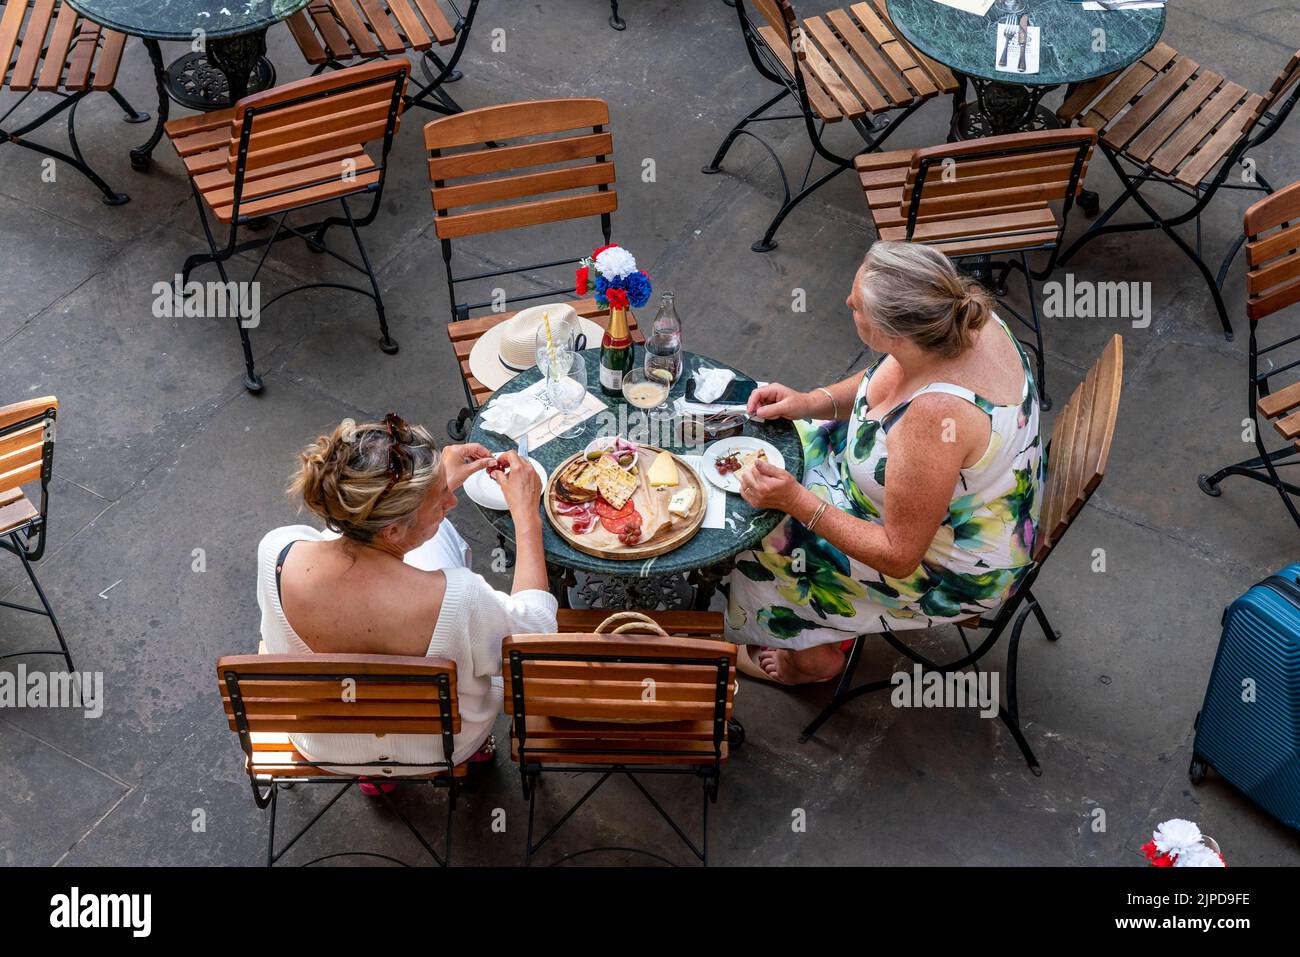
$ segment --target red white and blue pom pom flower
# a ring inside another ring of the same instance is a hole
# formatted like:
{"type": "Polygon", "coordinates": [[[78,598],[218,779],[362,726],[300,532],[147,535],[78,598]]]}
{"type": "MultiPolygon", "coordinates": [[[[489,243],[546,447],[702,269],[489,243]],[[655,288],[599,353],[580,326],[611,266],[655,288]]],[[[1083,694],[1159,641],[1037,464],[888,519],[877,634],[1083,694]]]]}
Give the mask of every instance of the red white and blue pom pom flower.
{"type": "Polygon", "coordinates": [[[615,244],[594,249],[591,257],[584,258],[576,272],[575,292],[579,295],[586,295],[591,292],[599,305],[608,308],[639,308],[647,303],[652,292],[650,279],[646,273],[638,269],[634,257],[624,248],[615,244]]]}

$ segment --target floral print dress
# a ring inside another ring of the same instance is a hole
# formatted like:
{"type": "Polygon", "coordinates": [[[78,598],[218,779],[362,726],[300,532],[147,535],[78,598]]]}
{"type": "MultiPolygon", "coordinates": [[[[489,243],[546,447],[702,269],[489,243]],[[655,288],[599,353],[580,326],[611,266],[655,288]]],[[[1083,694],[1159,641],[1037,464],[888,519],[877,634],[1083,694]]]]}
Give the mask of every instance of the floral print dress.
{"type": "MultiPolygon", "coordinates": [[[[937,392],[958,396],[976,405],[991,418],[991,437],[984,455],[971,467],[962,469],[946,516],[915,573],[903,579],[890,578],[851,557],[789,517],[763,540],[760,549],[739,554],[730,581],[726,620],[728,640],[797,650],[862,634],[928,628],[996,610],[1032,565],[1046,463],[1039,437],[1039,403],[1025,351],[1016,343],[1024,371],[1024,389],[1017,405],[996,405],[966,388],[948,383],[928,384],[879,419],[868,418],[868,387],[881,359],[865,372],[847,421],[796,421],[805,459],[804,484],[820,498],[858,518],[883,525],[888,434],[917,396],[937,392]]],[[[1001,319],[996,321],[1016,341],[1001,319]]]]}

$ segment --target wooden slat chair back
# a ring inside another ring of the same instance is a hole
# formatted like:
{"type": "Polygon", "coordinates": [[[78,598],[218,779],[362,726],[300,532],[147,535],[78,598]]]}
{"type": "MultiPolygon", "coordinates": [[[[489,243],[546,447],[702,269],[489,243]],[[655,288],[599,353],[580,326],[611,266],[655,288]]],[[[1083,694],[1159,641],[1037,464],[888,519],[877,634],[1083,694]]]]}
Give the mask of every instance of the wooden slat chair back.
{"type": "MultiPolygon", "coordinates": [[[[297,752],[288,736],[296,733],[387,734],[424,734],[441,736],[446,756],[454,752],[452,736],[460,731],[455,662],[441,659],[378,655],[313,654],[225,656],[218,661],[217,678],[228,726],[238,735],[247,760],[246,771],[255,779],[339,776],[315,764],[297,752]]],[[[450,769],[443,768],[424,777],[446,775],[450,769]]],[[[324,762],[338,768],[341,762],[324,762]]],[[[399,762],[387,762],[398,769],[399,762]]]]}
{"type": "Polygon", "coordinates": [[[129,122],[144,122],[149,115],[138,112],[115,87],[126,37],[80,16],[70,4],[56,0],[0,0],[0,90],[9,89],[19,97],[0,114],[0,144],[13,144],[66,164],[84,175],[103,195],[106,205],[120,205],[129,201],[129,196],[115,191],[87,162],[77,141],[75,126],[76,111],[81,99],[96,93],[107,93],[123,110],[129,122]],[[51,148],[29,135],[66,111],[70,154],[51,148]],[[9,129],[3,125],[31,95],[52,94],[55,102],[34,118],[19,121],[9,129]]]}
{"type": "Polygon", "coordinates": [[[201,194],[220,222],[245,221],[316,203],[381,190],[392,140],[400,125],[400,104],[410,67],[405,61],[376,61],[321,76],[311,77],[252,95],[228,109],[184,118],[167,124],[166,131],[201,194]],[[366,152],[367,145],[381,143],[378,162],[366,152]]]}
{"type": "Polygon", "coordinates": [[[20,531],[32,532],[38,543],[25,550],[29,560],[39,560],[44,550],[44,522],[48,505],[47,487],[52,474],[58,401],[53,395],[26,400],[0,407],[0,535],[13,536],[20,531]],[[34,505],[25,494],[21,486],[40,481],[41,485],[40,505],[34,505]]]}
{"type": "Polygon", "coordinates": [[[32,563],[43,557],[47,541],[49,494],[59,402],[55,396],[46,396],[21,401],[0,407],[0,552],[10,552],[18,557],[40,601],[40,608],[11,600],[1,603],[10,609],[48,617],[61,648],[12,652],[0,646],[0,660],[31,655],[57,655],[63,657],[69,672],[75,671],[69,648],[53,609],[38,579],[32,563]],[[40,488],[39,504],[33,504],[22,487],[37,482],[40,488]]]}
{"type": "MultiPolygon", "coordinates": [[[[456,285],[486,278],[478,275],[458,275],[453,268],[453,241],[467,237],[598,217],[604,244],[610,241],[612,214],[619,206],[608,103],[592,97],[521,102],[481,108],[430,121],[425,128],[435,232],[439,239],[446,273],[451,317],[447,330],[460,366],[468,404],[448,427],[453,438],[463,439],[470,414],[493,393],[470,373],[469,356],[474,345],[486,330],[516,315],[491,300],[463,301],[456,285]]],[[[506,298],[506,304],[552,295],[571,296],[573,261],[590,251],[583,248],[574,257],[487,274],[498,282],[504,275],[566,267],[561,286],[506,298]]],[[[580,316],[607,327],[609,312],[589,298],[570,303],[580,316]]],[[[628,319],[634,341],[644,341],[632,315],[628,319]]]]}
{"type": "Polygon", "coordinates": [[[1256,456],[1198,477],[1198,486],[1207,494],[1218,498],[1222,479],[1237,474],[1274,487],[1295,524],[1300,527],[1300,488],[1281,468],[1295,464],[1300,453],[1300,382],[1295,371],[1300,361],[1276,351],[1293,345],[1297,338],[1289,328],[1275,329],[1272,320],[1264,330],[1259,325],[1300,302],[1300,183],[1294,183],[1253,204],[1244,214],[1244,241],[1247,255],[1246,310],[1249,322],[1247,381],[1256,456]],[[1287,444],[1271,451],[1266,447],[1263,423],[1270,423],[1287,444]]]}
{"type": "Polygon", "coordinates": [[[512,756],[522,764],[716,765],[728,757],[726,723],[731,714],[735,688],[735,645],[705,638],[589,634],[513,635],[503,645],[506,711],[512,715],[512,756]]]}
{"type": "Polygon", "coordinates": [[[353,63],[390,58],[405,60],[407,52],[419,54],[426,79],[414,81],[414,93],[403,93],[404,106],[419,106],[447,115],[462,112],[462,107],[443,89],[444,83],[460,77],[456,67],[466,47],[480,0],[463,0],[313,0],[307,7],[287,18],[287,24],[307,63],[315,65],[315,72],[342,68],[353,63]]]}
{"type": "Polygon", "coordinates": [[[400,55],[409,50],[420,52],[455,42],[457,34],[454,25],[461,17],[444,0],[361,0],[316,0],[290,17],[285,21],[307,61],[312,64],[343,63],[353,59],[400,55]]]}
{"type": "Polygon", "coordinates": [[[608,104],[600,99],[555,99],[487,107],[429,122],[425,127],[425,144],[431,154],[428,164],[436,234],[442,240],[613,213],[617,208],[617,197],[608,104]]]}
{"type": "Polygon", "coordinates": [[[1120,335],[1114,335],[1054,421],[1047,457],[1048,466],[1034,559],[1040,565],[1057,545],[1072,522],[1081,511],[1104,477],[1118,413],[1123,374],[1123,344],[1120,335]]]}
{"type": "Polygon", "coordinates": [[[1220,289],[1240,244],[1231,247],[1216,276],[1203,261],[1199,242],[1194,250],[1174,229],[1199,218],[1237,165],[1243,166],[1243,181],[1232,188],[1272,191],[1251,160],[1252,151],[1268,141],[1284,123],[1300,96],[1300,51],[1290,59],[1263,97],[1186,57],[1165,43],[1159,43],[1124,70],[1081,85],[1064,100],[1057,117],[1096,129],[1125,189],[1108,209],[1060,257],[1064,265],[1086,244],[1106,234],[1144,228],[1145,224],[1107,222],[1124,205],[1136,196],[1154,228],[1159,228],[1196,265],[1214,301],[1226,339],[1233,338],[1232,325],[1220,289]],[[1191,201],[1175,214],[1157,214],[1139,193],[1146,184],[1171,185],[1191,201]]]}
{"type": "Polygon", "coordinates": [[[81,17],[72,6],[59,0],[8,0],[0,5],[0,72],[1,85],[16,92],[39,91],[106,91],[112,89],[119,69],[125,36],[81,17]]]}
{"type": "MultiPolygon", "coordinates": [[[[467,775],[467,764],[453,765],[454,735],[461,730],[455,663],[450,660],[403,656],[331,654],[279,655],[258,654],[221,657],[217,663],[218,686],[228,726],[236,733],[245,756],[245,768],[257,807],[270,810],[266,862],[269,868],[291,848],[356,781],[386,777],[448,789],[444,854],[440,856],[402,809],[381,790],[379,796],[437,864],[445,867],[450,861],[452,824],[458,781],[467,775]],[[440,762],[405,763],[383,755],[357,766],[338,761],[313,761],[299,751],[290,735],[323,733],[385,736],[402,733],[440,737],[444,759],[440,762]],[[275,840],[279,788],[293,784],[342,786],[331,800],[276,851],[275,840]]],[[[309,863],[350,854],[389,857],[352,851],[326,855],[309,863]]]]}
{"type": "Polygon", "coordinates": [[[857,170],[881,239],[914,241],[932,245],[953,257],[1001,251],[1051,248],[1059,245],[1069,211],[1082,187],[1097,135],[1092,130],[1049,130],[999,136],[908,151],[862,155],[857,160],[857,170]],[[1061,216],[1048,204],[1062,202],[1061,216]]]}
{"type": "MultiPolygon", "coordinates": [[[[1300,302],[1300,183],[1294,183],[1252,206],[1245,214],[1244,225],[1247,241],[1247,314],[1252,324],[1252,351],[1258,351],[1254,333],[1255,324],[1300,302]]],[[[1277,432],[1296,448],[1300,448],[1300,380],[1270,392],[1266,382],[1256,406],[1258,414],[1272,423],[1277,432]]],[[[1256,361],[1251,376],[1257,379],[1256,361]]]]}
{"type": "Polygon", "coordinates": [[[911,105],[916,101],[956,91],[957,81],[947,68],[924,56],[901,37],[894,28],[884,0],[857,3],[800,20],[790,0],[749,0],[764,22],[753,29],[778,63],[768,62],[771,70],[777,66],[794,79],[796,59],[800,65],[798,76],[812,112],[824,122],[858,119],[911,105]]]}

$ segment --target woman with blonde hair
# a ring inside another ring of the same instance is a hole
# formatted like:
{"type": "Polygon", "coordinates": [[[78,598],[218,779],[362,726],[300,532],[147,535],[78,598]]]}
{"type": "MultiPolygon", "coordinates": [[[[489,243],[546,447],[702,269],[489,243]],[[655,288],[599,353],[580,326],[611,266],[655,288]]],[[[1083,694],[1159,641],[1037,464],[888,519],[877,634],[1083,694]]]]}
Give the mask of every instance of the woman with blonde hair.
{"type": "Polygon", "coordinates": [[[756,655],[741,654],[741,669],[752,675],[791,684],[827,680],[840,674],[851,639],[860,634],[930,627],[996,611],[1032,564],[1045,464],[1039,434],[1039,401],[1027,356],[977,284],[959,274],[947,256],[925,245],[882,241],[873,244],[857,273],[847,301],[859,338],[882,356],[864,372],[804,393],[775,382],[755,391],[748,402],[751,415],[794,420],[804,446],[804,482],[762,460],[741,474],[741,494],[753,506],[778,509],[790,516],[754,550],[739,556],[729,584],[728,639],[759,647],[756,655]]]}
{"type": "MultiPolygon", "coordinates": [[[[501,486],[516,528],[516,561],[511,594],[497,591],[469,568],[470,548],[445,517],[457,502],[455,493],[472,473],[491,466],[494,458],[481,444],[450,445],[438,451],[429,432],[390,413],[383,422],[360,424],[347,420],[306,447],[288,491],[325,524],[325,531],[299,524],[268,532],[259,545],[258,599],[262,614],[261,633],[270,654],[337,653],[446,657],[456,663],[462,731],[455,736],[454,763],[491,757],[490,728],[502,710],[501,643],[508,634],[555,632],[557,601],[547,590],[539,510],[540,482],[534,469],[512,452],[504,453],[508,469],[490,475],[501,486]]],[[[310,760],[356,766],[372,761],[437,762],[444,760],[439,735],[297,734],[293,744],[310,760]]],[[[393,768],[374,768],[375,776],[393,775],[393,768]]],[[[378,793],[373,784],[361,785],[366,794],[378,793]]]]}

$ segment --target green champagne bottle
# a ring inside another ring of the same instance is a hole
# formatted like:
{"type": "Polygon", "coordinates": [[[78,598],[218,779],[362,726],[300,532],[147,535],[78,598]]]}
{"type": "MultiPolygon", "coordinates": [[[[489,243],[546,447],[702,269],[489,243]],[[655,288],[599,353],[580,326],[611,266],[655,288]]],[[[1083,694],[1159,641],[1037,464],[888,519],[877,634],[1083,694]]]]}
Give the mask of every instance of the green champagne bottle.
{"type": "Polygon", "coordinates": [[[625,309],[611,308],[609,327],[602,338],[599,374],[602,392],[610,396],[622,396],[623,376],[632,370],[633,364],[633,348],[625,309]]]}

